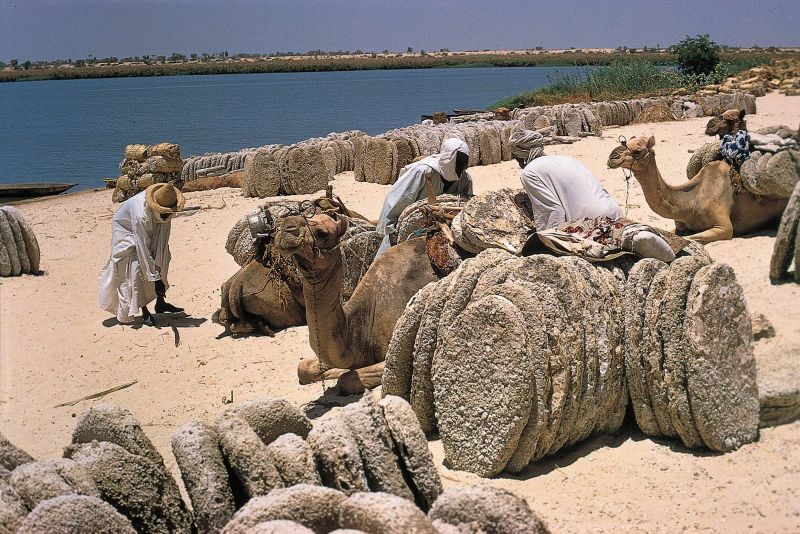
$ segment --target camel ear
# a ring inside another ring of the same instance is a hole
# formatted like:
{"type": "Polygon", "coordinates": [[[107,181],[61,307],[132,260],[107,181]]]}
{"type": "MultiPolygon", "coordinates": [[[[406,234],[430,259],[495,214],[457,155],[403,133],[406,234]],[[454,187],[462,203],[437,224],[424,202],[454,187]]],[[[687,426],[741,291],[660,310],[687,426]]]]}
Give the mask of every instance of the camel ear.
{"type": "Polygon", "coordinates": [[[654,136],[651,135],[648,140],[647,144],[647,148],[650,149],[654,146],[656,141],[655,140],[654,136]]]}
{"type": "Polygon", "coordinates": [[[349,226],[349,218],[345,217],[339,217],[337,224],[337,238],[340,238],[348,230],[349,226]]]}

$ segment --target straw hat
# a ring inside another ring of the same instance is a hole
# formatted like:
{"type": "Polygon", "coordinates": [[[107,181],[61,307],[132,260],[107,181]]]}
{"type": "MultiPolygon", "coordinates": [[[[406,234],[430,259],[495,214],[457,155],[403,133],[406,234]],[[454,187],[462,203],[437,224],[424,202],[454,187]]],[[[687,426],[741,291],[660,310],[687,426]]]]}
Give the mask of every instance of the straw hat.
{"type": "Polygon", "coordinates": [[[185,201],[184,195],[170,183],[157,183],[148,187],[146,191],[146,202],[149,208],[159,214],[169,214],[178,212],[184,207],[185,201]]]}

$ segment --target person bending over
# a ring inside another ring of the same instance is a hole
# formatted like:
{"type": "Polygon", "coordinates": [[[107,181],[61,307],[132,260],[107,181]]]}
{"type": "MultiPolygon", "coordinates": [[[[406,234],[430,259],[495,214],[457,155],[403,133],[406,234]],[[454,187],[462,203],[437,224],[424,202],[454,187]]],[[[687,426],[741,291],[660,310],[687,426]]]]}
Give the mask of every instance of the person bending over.
{"type": "Polygon", "coordinates": [[[156,299],[155,313],[184,311],[164,301],[168,286],[167,277],[171,258],[169,243],[172,217],[183,208],[185,200],[182,193],[170,183],[158,183],[151,186],[122,203],[112,219],[112,244],[110,256],[99,277],[99,303],[101,308],[116,315],[118,321],[123,324],[131,324],[140,307],[145,324],[152,324],[152,317],[146,305],[156,299]]]}
{"type": "Polygon", "coordinates": [[[466,170],[469,165],[469,148],[465,142],[454,138],[443,140],[440,152],[410,164],[403,168],[399,177],[386,197],[378,221],[377,230],[385,236],[375,257],[377,258],[396,243],[397,233],[396,225],[401,212],[411,204],[427,197],[426,183],[429,179],[435,195],[447,194],[471,196],[473,194],[472,179],[466,170]]]}
{"type": "MultiPolygon", "coordinates": [[[[536,231],[551,229],[562,223],[604,217],[617,220],[624,216],[619,205],[587,167],[572,157],[543,155],[544,138],[540,133],[530,130],[522,130],[513,133],[509,140],[512,155],[523,170],[520,177],[521,183],[531,202],[536,231]]],[[[631,251],[645,257],[651,257],[671,262],[675,257],[668,245],[662,238],[649,231],[639,231],[632,240],[631,251]]]]}

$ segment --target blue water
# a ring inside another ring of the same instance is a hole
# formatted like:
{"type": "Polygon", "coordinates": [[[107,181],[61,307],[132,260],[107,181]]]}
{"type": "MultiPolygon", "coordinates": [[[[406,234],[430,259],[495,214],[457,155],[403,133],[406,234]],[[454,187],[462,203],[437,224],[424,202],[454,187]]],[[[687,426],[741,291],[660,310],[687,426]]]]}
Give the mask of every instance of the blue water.
{"type": "Polygon", "coordinates": [[[31,182],[78,182],[77,190],[100,186],[102,177],[116,177],[125,144],[136,143],[150,144],[166,140],[181,144],[183,157],[206,152],[221,152],[274,143],[287,144],[337,131],[359,129],[373,135],[420,121],[420,115],[457,108],[482,109],[500,99],[545,85],[553,71],[570,72],[571,68],[465,68],[309,73],[281,73],[23,82],[0,84],[0,183],[31,182]]]}

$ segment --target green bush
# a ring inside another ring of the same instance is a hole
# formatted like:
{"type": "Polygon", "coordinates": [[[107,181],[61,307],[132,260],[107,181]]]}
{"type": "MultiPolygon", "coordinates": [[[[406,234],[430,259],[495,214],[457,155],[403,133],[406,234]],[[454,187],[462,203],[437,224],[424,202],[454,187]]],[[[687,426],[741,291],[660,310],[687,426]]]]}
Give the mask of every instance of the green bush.
{"type": "Polygon", "coordinates": [[[702,75],[712,73],[720,60],[720,46],[710,39],[708,34],[703,34],[692,37],[688,37],[671,47],[671,51],[677,55],[679,65],[682,71],[687,74],[694,75],[702,75]]]}

